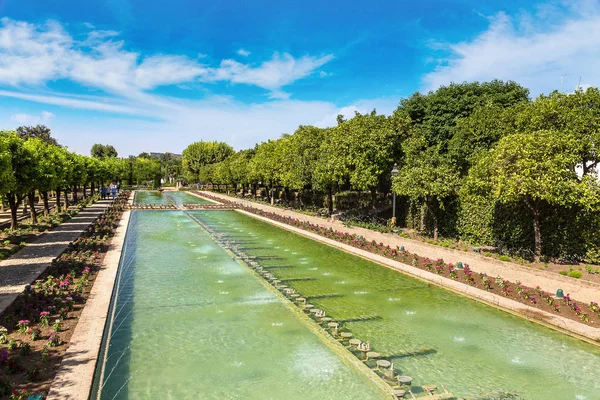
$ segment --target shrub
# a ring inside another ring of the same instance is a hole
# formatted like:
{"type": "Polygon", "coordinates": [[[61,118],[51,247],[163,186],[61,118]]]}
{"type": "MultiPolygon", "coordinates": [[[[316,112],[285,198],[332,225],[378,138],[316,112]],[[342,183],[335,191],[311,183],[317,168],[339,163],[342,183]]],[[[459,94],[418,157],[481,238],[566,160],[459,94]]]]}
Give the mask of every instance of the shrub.
{"type": "Polygon", "coordinates": [[[510,262],[511,260],[511,258],[510,257],[506,255],[503,255],[499,257],[499,260],[502,261],[510,262]]]}
{"type": "Polygon", "coordinates": [[[582,277],[582,273],[579,271],[573,271],[569,273],[568,276],[578,279],[582,277]]]}
{"type": "Polygon", "coordinates": [[[7,396],[11,394],[13,389],[13,387],[11,383],[5,378],[7,377],[0,377],[0,396],[7,396]]]}

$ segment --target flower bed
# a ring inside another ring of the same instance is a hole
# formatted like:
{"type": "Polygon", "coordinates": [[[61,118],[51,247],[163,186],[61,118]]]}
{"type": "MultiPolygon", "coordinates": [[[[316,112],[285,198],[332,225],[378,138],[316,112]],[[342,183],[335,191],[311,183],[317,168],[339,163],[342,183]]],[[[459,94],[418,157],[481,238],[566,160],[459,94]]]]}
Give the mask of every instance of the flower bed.
{"type": "Polygon", "coordinates": [[[0,399],[13,399],[24,398],[33,393],[46,394],[56,373],[95,279],[108,246],[120,219],[129,194],[124,191],[113,204],[76,240],[70,245],[32,285],[28,285],[25,290],[0,317],[0,378],[0,399]]]}
{"type": "Polygon", "coordinates": [[[214,204],[191,204],[185,203],[184,202],[183,207],[187,209],[212,210],[228,210],[232,209],[232,205],[214,204]]]}
{"type": "MultiPolygon", "coordinates": [[[[300,220],[236,203],[234,207],[286,224],[347,244],[360,249],[411,265],[416,268],[424,269],[436,274],[465,283],[478,288],[519,302],[536,308],[596,327],[600,327],[600,308],[597,303],[593,302],[586,304],[576,301],[567,294],[563,299],[556,299],[554,294],[546,292],[539,286],[535,288],[527,287],[518,282],[511,282],[500,277],[490,277],[485,274],[473,272],[468,265],[454,265],[450,263],[445,263],[443,259],[432,260],[406,251],[400,247],[393,248],[388,245],[367,240],[360,236],[339,231],[300,220]]],[[[216,196],[195,192],[201,196],[233,206],[234,203],[216,196]]]]}

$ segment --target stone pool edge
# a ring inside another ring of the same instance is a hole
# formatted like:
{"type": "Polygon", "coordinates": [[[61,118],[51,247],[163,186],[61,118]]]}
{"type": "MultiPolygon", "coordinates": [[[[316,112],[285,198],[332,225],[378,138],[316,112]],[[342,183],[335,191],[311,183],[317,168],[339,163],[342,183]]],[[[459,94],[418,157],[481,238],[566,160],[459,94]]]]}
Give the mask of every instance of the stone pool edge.
{"type": "Polygon", "coordinates": [[[235,211],[263,221],[339,249],[389,268],[399,271],[418,279],[435,285],[509,313],[592,344],[600,347],[600,329],[587,326],[581,323],[534,308],[504,297],[497,296],[493,294],[457,281],[437,275],[385,257],[312,233],[296,227],[242,210],[236,209],[235,211]]]}
{"type": "MultiPolygon", "coordinates": [[[[46,400],[88,400],[92,388],[97,361],[101,346],[115,283],[131,214],[131,211],[124,211],[102,265],[72,336],[69,345],[50,388],[46,400]]],[[[132,193],[130,199],[134,198],[132,193]]]]}
{"type": "Polygon", "coordinates": [[[221,205],[224,204],[220,202],[212,199],[207,198],[198,194],[194,193],[191,191],[185,191],[185,193],[187,193],[191,195],[199,198],[203,200],[208,201],[212,203],[221,205]]]}

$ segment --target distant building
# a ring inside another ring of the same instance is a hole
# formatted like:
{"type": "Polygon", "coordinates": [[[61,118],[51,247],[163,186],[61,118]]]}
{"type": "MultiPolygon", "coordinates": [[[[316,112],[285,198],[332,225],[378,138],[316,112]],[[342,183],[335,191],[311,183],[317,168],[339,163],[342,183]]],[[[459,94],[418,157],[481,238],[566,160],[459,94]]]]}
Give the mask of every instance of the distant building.
{"type": "Polygon", "coordinates": [[[180,154],[169,153],[169,152],[164,153],[150,152],[150,156],[156,158],[162,158],[160,157],[164,154],[172,156],[174,158],[178,158],[178,159],[182,158],[182,155],[180,154]]]}

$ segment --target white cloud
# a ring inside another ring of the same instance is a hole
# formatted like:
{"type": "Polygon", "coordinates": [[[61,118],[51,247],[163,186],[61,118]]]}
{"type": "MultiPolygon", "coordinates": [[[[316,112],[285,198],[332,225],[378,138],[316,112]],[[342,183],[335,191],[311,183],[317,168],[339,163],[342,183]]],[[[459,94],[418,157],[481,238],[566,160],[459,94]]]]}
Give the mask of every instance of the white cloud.
{"type": "Polygon", "coordinates": [[[234,83],[238,83],[254,85],[271,91],[276,92],[282,87],[290,84],[313,73],[317,69],[334,58],[332,54],[321,57],[306,56],[296,59],[287,53],[280,54],[275,52],[272,59],[254,67],[250,65],[240,63],[234,60],[223,60],[219,68],[211,69],[207,75],[200,77],[200,79],[207,82],[220,81],[228,81],[234,83]]]}
{"type": "Polygon", "coordinates": [[[226,141],[238,149],[250,148],[259,142],[280,137],[282,133],[291,133],[300,125],[313,124],[323,127],[336,125],[336,117],[340,112],[349,118],[354,115],[354,111],[369,112],[376,106],[379,113],[389,113],[397,106],[397,99],[384,99],[362,100],[346,107],[340,108],[330,102],[314,101],[280,100],[256,104],[245,104],[226,98],[219,97],[198,101],[188,101],[174,105],[169,108],[147,105],[158,120],[112,119],[104,117],[92,123],[88,120],[68,121],[61,120],[61,124],[54,124],[53,129],[59,142],[68,146],[72,150],[87,154],[99,136],[106,142],[113,144],[121,155],[136,154],[143,151],[166,151],[179,153],[190,143],[201,140],[211,140],[226,141]]]}
{"type": "Polygon", "coordinates": [[[514,80],[530,89],[533,95],[554,90],[570,91],[575,88],[580,77],[588,84],[600,85],[600,51],[600,10],[597,4],[585,1],[569,3],[569,8],[556,8],[540,7],[536,15],[523,14],[518,18],[511,17],[501,12],[490,18],[490,24],[488,29],[472,40],[446,45],[448,57],[439,59],[439,65],[423,78],[424,89],[429,90],[454,82],[495,79],[514,80]],[[561,87],[561,76],[563,76],[563,87],[561,87]]]}
{"type": "Polygon", "coordinates": [[[146,113],[143,108],[123,104],[113,99],[99,98],[95,98],[87,96],[83,98],[53,94],[49,95],[0,90],[0,97],[6,97],[30,101],[38,103],[48,104],[67,107],[77,109],[102,111],[125,114],[140,115],[145,115],[146,113]]]}
{"type": "Polygon", "coordinates": [[[55,116],[53,113],[44,110],[38,115],[34,115],[22,113],[18,113],[11,116],[10,120],[20,125],[24,125],[31,126],[41,124],[47,125],[55,116]]]}
{"type": "MultiPolygon", "coordinates": [[[[183,55],[163,54],[144,56],[126,49],[124,41],[117,40],[119,33],[115,31],[91,30],[84,40],[76,40],[58,22],[48,21],[44,24],[34,24],[2,18],[0,22],[0,85],[16,86],[21,85],[38,86],[54,80],[67,79],[86,86],[100,89],[113,94],[128,97],[161,86],[188,83],[199,79],[204,82],[222,81],[254,85],[275,93],[274,97],[278,97],[281,88],[309,75],[317,68],[332,59],[332,55],[316,58],[308,55],[297,59],[287,53],[281,55],[274,53],[273,58],[257,66],[237,62],[233,60],[223,60],[219,67],[209,67],[197,61],[206,56],[200,52],[195,60],[183,55]]],[[[237,54],[248,55],[246,50],[240,49],[237,54]]]]}
{"type": "Polygon", "coordinates": [[[390,115],[398,105],[398,100],[395,98],[389,98],[384,97],[376,99],[359,100],[350,105],[336,109],[332,112],[319,119],[313,119],[312,124],[321,128],[336,126],[337,124],[337,116],[341,115],[346,119],[353,118],[356,112],[363,114],[368,113],[375,109],[378,114],[383,114],[390,115]]]}
{"type": "Polygon", "coordinates": [[[46,104],[79,110],[99,111],[96,118],[93,113],[70,113],[69,118],[53,119],[53,114],[40,110],[26,114],[0,114],[0,123],[8,127],[52,121],[53,134],[60,143],[83,154],[88,154],[91,146],[99,137],[116,146],[122,155],[144,151],[165,150],[178,153],[190,143],[201,139],[226,141],[238,148],[250,147],[263,140],[279,137],[283,132],[293,132],[299,125],[327,119],[331,115],[335,116],[339,107],[329,102],[291,100],[287,87],[298,80],[314,74],[323,65],[333,59],[333,55],[295,57],[287,53],[274,53],[270,59],[255,64],[224,60],[213,66],[199,63],[202,53],[196,59],[174,54],[143,55],[126,49],[125,42],[118,40],[118,32],[93,30],[81,40],[75,39],[60,24],[50,21],[40,25],[5,19],[0,20],[0,97],[24,100],[41,105],[46,104]],[[230,97],[214,96],[201,100],[194,100],[161,96],[150,90],[163,85],[172,85],[192,90],[207,90],[197,83],[216,82],[253,85],[267,90],[270,101],[248,104],[243,104],[230,97]],[[104,95],[79,95],[53,92],[44,85],[60,78],[103,91],[104,95]],[[121,114],[132,118],[115,117],[110,114],[121,114]]]}
{"type": "Polygon", "coordinates": [[[249,56],[251,53],[251,52],[246,50],[242,48],[237,51],[238,56],[239,55],[245,57],[249,56]]]}

